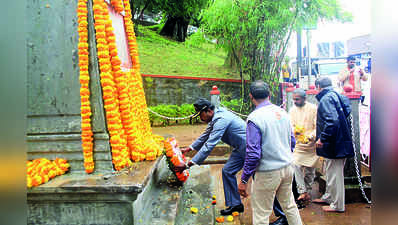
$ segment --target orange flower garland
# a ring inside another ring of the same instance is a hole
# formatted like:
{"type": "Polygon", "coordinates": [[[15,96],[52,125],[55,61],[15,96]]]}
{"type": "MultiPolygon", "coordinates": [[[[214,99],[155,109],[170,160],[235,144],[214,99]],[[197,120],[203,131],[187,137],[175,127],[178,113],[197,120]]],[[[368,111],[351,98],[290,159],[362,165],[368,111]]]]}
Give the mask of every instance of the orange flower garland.
{"type": "Polygon", "coordinates": [[[164,150],[165,148],[164,154],[166,155],[166,159],[170,168],[176,176],[179,181],[184,182],[188,179],[189,175],[189,171],[185,170],[181,173],[182,172],[175,172],[174,167],[186,161],[184,155],[181,154],[181,152],[177,146],[177,141],[173,138],[169,138],[164,141],[164,150]]]}
{"type": "Polygon", "coordinates": [[[95,22],[94,25],[96,32],[97,47],[99,60],[101,82],[103,91],[104,107],[105,108],[108,125],[108,129],[110,136],[110,142],[112,150],[112,160],[116,170],[120,170],[125,167],[131,165],[131,162],[129,158],[129,152],[127,146],[127,140],[124,131],[121,119],[121,115],[119,109],[119,101],[117,98],[118,94],[113,74],[108,42],[107,38],[106,25],[112,22],[106,17],[109,16],[106,3],[102,0],[94,0],[93,4],[94,18],[95,22]]]}
{"type": "Polygon", "coordinates": [[[123,2],[122,4],[121,0],[111,0],[110,2],[114,9],[119,13],[123,11],[123,2]]]}
{"type": "Polygon", "coordinates": [[[133,102],[136,104],[133,104],[137,117],[141,120],[140,124],[141,137],[144,138],[143,142],[144,146],[137,151],[133,151],[132,157],[137,156],[141,159],[145,153],[145,159],[152,160],[163,153],[159,145],[154,139],[150,125],[149,116],[146,103],[141,74],[140,73],[140,65],[138,55],[138,48],[134,31],[134,25],[132,19],[130,4],[128,0],[123,0],[124,7],[125,11],[125,16],[124,18],[125,26],[131,59],[133,64],[133,68],[130,72],[130,90],[133,88],[134,92],[130,91],[130,93],[134,93],[133,102]]]}
{"type": "MultiPolygon", "coordinates": [[[[138,57],[138,50],[134,30],[134,26],[131,20],[131,15],[129,1],[113,0],[110,3],[117,12],[125,11],[125,15],[124,19],[131,59],[133,64],[132,70],[126,71],[122,71],[121,66],[121,61],[118,57],[115,35],[113,31],[112,22],[109,15],[108,6],[103,0],[94,0],[93,5],[94,23],[98,62],[100,70],[100,77],[104,106],[106,114],[107,127],[110,135],[110,143],[112,150],[112,161],[116,170],[119,170],[131,164],[130,158],[135,161],[150,160],[155,160],[157,156],[162,155],[162,139],[153,135],[150,125],[149,118],[141,76],[139,71],[140,67],[138,57]]],[[[93,151],[93,134],[91,126],[91,118],[90,91],[89,87],[90,77],[88,69],[89,61],[88,28],[87,14],[87,0],[78,0],[78,6],[77,10],[78,22],[79,44],[78,43],[79,56],[81,109],[82,144],[84,160],[84,166],[87,173],[92,173],[94,170],[93,151]]]]}
{"type": "Polygon", "coordinates": [[[82,144],[84,163],[85,170],[87,173],[91,173],[94,171],[93,150],[93,133],[91,127],[91,110],[90,99],[89,80],[90,80],[88,68],[89,61],[88,60],[89,51],[88,48],[88,30],[87,13],[88,15],[87,6],[87,0],[78,0],[77,14],[78,18],[78,30],[79,38],[78,49],[79,63],[80,79],[81,113],[82,144]]]}
{"type": "Polygon", "coordinates": [[[27,161],[27,187],[30,188],[48,182],[48,181],[56,176],[64,174],[68,170],[70,166],[65,159],[56,158],[53,162],[47,159],[43,158],[39,158],[31,161],[27,161]]]}

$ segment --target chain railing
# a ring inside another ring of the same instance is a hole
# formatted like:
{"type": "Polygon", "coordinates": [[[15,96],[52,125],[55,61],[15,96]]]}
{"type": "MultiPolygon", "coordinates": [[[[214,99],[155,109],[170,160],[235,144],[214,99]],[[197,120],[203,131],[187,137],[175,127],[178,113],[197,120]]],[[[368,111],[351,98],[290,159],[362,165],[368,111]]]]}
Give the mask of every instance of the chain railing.
{"type": "Polygon", "coordinates": [[[188,116],[184,117],[170,117],[162,115],[154,111],[149,108],[147,108],[149,112],[153,113],[153,114],[162,118],[164,118],[170,120],[180,120],[189,119],[195,115],[196,114],[192,114],[188,116]]]}
{"type": "MultiPolygon", "coordinates": [[[[371,204],[371,201],[368,199],[364,190],[363,184],[361,178],[359,171],[359,169],[357,157],[356,146],[354,142],[355,141],[353,141],[354,155],[354,161],[357,177],[360,189],[364,198],[367,202],[369,204],[371,204]]],[[[353,118],[351,113],[350,116],[351,128],[352,136],[352,140],[354,140],[355,140],[353,121],[353,118]]]]}
{"type": "Polygon", "coordinates": [[[247,118],[249,116],[242,114],[241,114],[232,110],[228,108],[224,105],[220,103],[220,105],[229,111],[235,114],[236,115],[247,118]]]}

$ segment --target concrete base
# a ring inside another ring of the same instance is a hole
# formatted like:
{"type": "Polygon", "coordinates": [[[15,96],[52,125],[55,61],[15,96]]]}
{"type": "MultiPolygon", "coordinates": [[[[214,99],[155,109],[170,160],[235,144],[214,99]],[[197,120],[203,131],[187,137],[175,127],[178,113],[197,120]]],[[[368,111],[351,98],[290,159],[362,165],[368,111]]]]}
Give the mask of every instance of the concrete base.
{"type": "Polygon", "coordinates": [[[181,225],[196,224],[214,224],[214,208],[211,204],[214,190],[214,181],[210,174],[210,165],[196,166],[190,170],[190,176],[183,186],[175,186],[172,181],[175,177],[168,168],[165,158],[161,157],[157,161],[136,163],[133,169],[120,172],[116,175],[106,174],[89,175],[85,174],[67,174],[56,178],[47,183],[35,188],[29,189],[27,194],[28,210],[27,224],[129,224],[156,225],[173,224],[181,225]],[[189,211],[191,206],[199,209],[198,214],[193,214],[189,211]]]}
{"type": "Polygon", "coordinates": [[[109,174],[99,174],[95,175],[79,174],[68,174],[58,177],[43,185],[28,190],[27,194],[28,212],[27,224],[134,224],[134,215],[133,204],[139,194],[148,183],[152,176],[159,161],[156,161],[135,163],[136,167],[134,170],[121,172],[116,176],[109,174]]]}

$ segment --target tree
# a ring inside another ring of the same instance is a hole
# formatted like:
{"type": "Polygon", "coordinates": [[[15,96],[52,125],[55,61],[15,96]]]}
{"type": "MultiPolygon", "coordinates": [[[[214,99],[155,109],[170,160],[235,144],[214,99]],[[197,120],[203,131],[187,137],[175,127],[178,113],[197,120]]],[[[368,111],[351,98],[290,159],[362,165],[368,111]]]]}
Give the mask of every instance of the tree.
{"type": "Polygon", "coordinates": [[[155,0],[129,0],[130,2],[131,8],[131,12],[134,18],[136,14],[137,16],[137,20],[141,20],[143,19],[144,11],[158,12],[157,5],[157,1],[155,0]]]}
{"type": "Polygon", "coordinates": [[[243,75],[247,74],[252,82],[253,81],[260,79],[270,84],[271,90],[275,96],[279,83],[279,73],[282,62],[285,56],[291,34],[294,30],[299,29],[306,24],[315,24],[320,20],[331,20],[346,21],[351,19],[350,14],[342,10],[336,0],[225,0],[215,0],[203,14],[202,26],[205,32],[218,40],[218,44],[222,46],[228,53],[227,63],[234,65],[239,69],[241,78],[243,81],[243,75]]]}
{"type": "Polygon", "coordinates": [[[203,8],[207,6],[209,0],[158,0],[158,6],[161,11],[166,15],[166,21],[160,33],[162,35],[171,37],[178,41],[183,42],[187,36],[187,30],[188,26],[193,18],[197,18],[203,8]]]}

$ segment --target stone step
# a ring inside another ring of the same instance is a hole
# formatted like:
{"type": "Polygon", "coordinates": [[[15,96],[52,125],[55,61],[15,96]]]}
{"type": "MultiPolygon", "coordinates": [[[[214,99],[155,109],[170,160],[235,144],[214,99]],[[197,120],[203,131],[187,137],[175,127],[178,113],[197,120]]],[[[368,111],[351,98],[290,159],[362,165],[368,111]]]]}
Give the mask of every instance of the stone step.
{"type": "Polygon", "coordinates": [[[174,176],[169,169],[165,158],[161,158],[157,167],[149,184],[145,188],[134,203],[134,224],[138,224],[145,225],[149,224],[158,225],[174,225],[175,223],[178,205],[180,198],[182,189],[181,187],[171,186],[167,181],[169,178],[174,176]]]}
{"type": "Polygon", "coordinates": [[[210,169],[210,165],[203,165],[201,166],[195,166],[190,169],[190,176],[185,183],[183,187],[176,217],[176,225],[190,225],[194,224],[209,225],[213,225],[215,222],[215,208],[212,204],[212,197],[214,194],[214,180],[211,176],[210,169]],[[197,208],[198,212],[194,214],[191,211],[191,207],[197,208]]]}

